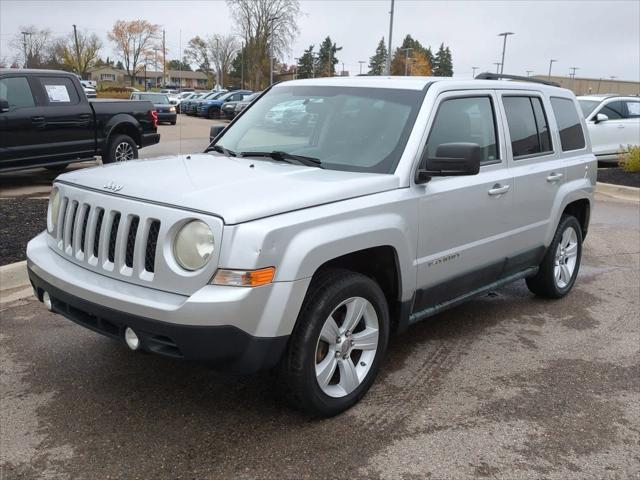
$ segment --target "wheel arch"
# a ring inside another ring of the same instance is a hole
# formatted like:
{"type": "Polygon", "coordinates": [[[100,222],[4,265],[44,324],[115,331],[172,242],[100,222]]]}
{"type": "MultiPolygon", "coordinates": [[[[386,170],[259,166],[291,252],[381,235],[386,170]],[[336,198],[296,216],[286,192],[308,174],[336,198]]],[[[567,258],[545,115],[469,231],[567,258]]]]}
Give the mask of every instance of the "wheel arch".
{"type": "Polygon", "coordinates": [[[103,146],[103,150],[107,149],[112,139],[115,135],[122,134],[129,135],[140,148],[141,142],[141,136],[140,125],[134,118],[127,115],[117,115],[104,127],[105,134],[103,146]]]}

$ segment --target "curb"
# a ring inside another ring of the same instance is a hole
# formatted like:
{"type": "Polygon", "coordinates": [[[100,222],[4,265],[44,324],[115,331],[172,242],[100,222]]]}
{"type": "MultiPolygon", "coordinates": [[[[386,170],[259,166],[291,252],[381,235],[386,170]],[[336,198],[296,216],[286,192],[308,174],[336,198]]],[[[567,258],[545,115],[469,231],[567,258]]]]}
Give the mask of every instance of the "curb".
{"type": "Polygon", "coordinates": [[[623,200],[636,202],[640,202],[640,188],[597,182],[596,185],[596,192],[612,197],[623,200]]]}
{"type": "Polygon", "coordinates": [[[0,303],[6,303],[31,296],[33,292],[30,283],[27,272],[26,261],[19,262],[3,266],[0,266],[0,303]]]}

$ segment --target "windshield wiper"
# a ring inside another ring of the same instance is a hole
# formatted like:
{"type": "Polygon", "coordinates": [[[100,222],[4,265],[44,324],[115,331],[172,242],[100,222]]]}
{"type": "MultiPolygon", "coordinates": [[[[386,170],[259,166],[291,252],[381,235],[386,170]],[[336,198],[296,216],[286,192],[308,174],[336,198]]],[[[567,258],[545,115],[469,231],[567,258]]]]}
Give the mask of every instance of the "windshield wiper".
{"type": "Polygon", "coordinates": [[[238,155],[241,157],[268,157],[278,161],[283,161],[291,163],[314,167],[323,168],[319,159],[312,157],[297,155],[282,151],[261,152],[257,151],[253,152],[249,151],[250,152],[242,152],[238,155]]]}
{"type": "Polygon", "coordinates": [[[238,155],[233,151],[228,149],[220,145],[213,145],[206,150],[207,152],[211,150],[221,153],[224,155],[229,156],[235,157],[238,155]]]}

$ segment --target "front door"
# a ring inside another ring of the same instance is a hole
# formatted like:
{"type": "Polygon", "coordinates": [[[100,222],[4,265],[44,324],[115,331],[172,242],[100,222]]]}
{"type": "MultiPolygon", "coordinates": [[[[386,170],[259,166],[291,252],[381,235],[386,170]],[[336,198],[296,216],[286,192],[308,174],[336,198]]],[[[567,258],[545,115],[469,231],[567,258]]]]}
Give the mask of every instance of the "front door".
{"type": "Polygon", "coordinates": [[[474,91],[470,92],[452,92],[441,95],[437,101],[435,118],[431,122],[430,131],[423,155],[435,155],[438,145],[446,143],[468,142],[480,145],[483,156],[479,174],[470,176],[448,177],[436,177],[420,187],[425,190],[419,201],[419,223],[417,284],[418,288],[413,311],[417,313],[461,296],[496,280],[501,274],[510,247],[509,238],[512,222],[510,214],[513,194],[513,179],[505,158],[502,129],[497,119],[496,97],[492,91],[474,91]]]}

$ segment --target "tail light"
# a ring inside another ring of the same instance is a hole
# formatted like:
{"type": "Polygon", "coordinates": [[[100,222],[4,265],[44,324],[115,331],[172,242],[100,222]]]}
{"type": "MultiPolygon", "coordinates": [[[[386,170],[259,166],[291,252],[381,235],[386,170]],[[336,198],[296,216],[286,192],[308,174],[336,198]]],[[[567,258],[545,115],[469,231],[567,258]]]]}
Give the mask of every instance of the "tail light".
{"type": "Polygon", "coordinates": [[[151,110],[150,113],[152,118],[153,124],[153,125],[156,129],[158,125],[158,115],[156,110],[151,110]]]}

